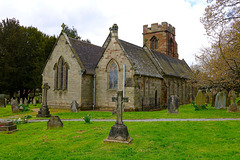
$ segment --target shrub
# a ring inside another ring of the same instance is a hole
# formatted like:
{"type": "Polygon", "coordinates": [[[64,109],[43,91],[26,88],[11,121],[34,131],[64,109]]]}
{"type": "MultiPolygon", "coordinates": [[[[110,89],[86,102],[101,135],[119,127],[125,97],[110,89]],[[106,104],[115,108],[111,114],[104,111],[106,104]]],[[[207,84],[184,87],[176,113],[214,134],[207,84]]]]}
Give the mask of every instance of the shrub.
{"type": "Polygon", "coordinates": [[[85,115],[85,117],[83,118],[86,124],[87,122],[89,124],[90,123],[90,119],[91,119],[90,115],[85,115]]]}
{"type": "Polygon", "coordinates": [[[19,125],[17,124],[23,124],[28,123],[28,119],[33,117],[31,115],[27,115],[22,118],[15,119],[13,120],[15,124],[19,125]]]}
{"type": "Polygon", "coordinates": [[[22,104],[18,106],[19,110],[22,111],[30,111],[30,107],[27,106],[23,104],[22,104]]]}
{"type": "Polygon", "coordinates": [[[204,104],[200,105],[196,105],[194,101],[192,101],[192,106],[194,107],[195,111],[204,110],[209,110],[205,107],[207,107],[207,103],[205,106],[204,104]]]}

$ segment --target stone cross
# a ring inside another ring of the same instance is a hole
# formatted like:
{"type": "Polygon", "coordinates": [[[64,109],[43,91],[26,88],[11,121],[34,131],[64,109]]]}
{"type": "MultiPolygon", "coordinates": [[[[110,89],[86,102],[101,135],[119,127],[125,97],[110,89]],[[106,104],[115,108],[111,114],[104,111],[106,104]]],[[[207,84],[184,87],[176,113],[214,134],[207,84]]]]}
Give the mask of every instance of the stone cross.
{"type": "Polygon", "coordinates": [[[47,90],[50,89],[50,85],[49,87],[48,83],[44,83],[46,84],[42,85],[43,93],[43,101],[41,106],[40,111],[38,111],[37,117],[51,117],[51,115],[48,108],[47,103],[47,90]]]}
{"type": "Polygon", "coordinates": [[[117,93],[117,97],[112,97],[112,101],[115,102],[116,102],[116,109],[117,119],[116,124],[121,124],[119,125],[123,124],[122,119],[122,110],[123,102],[128,102],[128,98],[124,97],[123,96],[123,91],[118,91],[117,93]]]}
{"type": "Polygon", "coordinates": [[[43,103],[42,101],[43,106],[47,106],[47,90],[50,89],[50,85],[49,87],[48,83],[44,83],[46,84],[42,85],[43,93],[43,103]]]}

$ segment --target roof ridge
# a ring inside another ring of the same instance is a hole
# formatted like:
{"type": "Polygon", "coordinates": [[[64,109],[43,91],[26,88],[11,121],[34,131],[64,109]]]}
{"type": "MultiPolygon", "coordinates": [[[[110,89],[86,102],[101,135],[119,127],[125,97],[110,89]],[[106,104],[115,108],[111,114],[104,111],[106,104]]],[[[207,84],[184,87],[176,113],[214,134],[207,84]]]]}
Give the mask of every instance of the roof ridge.
{"type": "Polygon", "coordinates": [[[128,44],[136,47],[139,48],[143,49],[143,47],[137,45],[123,40],[119,39],[120,41],[121,43],[121,41],[128,44]]]}
{"type": "Polygon", "coordinates": [[[97,47],[103,48],[103,47],[90,43],[80,40],[70,37],[68,37],[68,38],[82,43],[90,45],[97,47]]]}

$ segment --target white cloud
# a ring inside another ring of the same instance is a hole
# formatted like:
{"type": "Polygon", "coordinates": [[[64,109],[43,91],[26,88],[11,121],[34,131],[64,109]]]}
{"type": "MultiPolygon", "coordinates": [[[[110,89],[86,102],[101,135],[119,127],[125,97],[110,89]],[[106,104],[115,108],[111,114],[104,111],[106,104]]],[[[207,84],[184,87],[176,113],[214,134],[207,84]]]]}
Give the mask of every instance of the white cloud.
{"type": "Polygon", "coordinates": [[[144,24],[159,23],[165,21],[173,25],[176,29],[176,38],[178,45],[178,51],[181,59],[184,58],[190,66],[195,61],[194,54],[196,54],[201,46],[206,43],[206,37],[204,37],[205,30],[199,20],[206,6],[205,0],[150,0],[146,1],[140,0],[123,0],[119,1],[105,0],[27,0],[0,0],[0,10],[1,20],[14,17],[19,20],[21,25],[28,26],[32,25],[45,33],[52,35],[58,35],[61,30],[61,25],[63,22],[70,27],[74,26],[77,30],[80,36],[84,39],[88,38],[93,43],[100,46],[103,44],[109,33],[109,28],[115,23],[117,23],[119,27],[119,38],[137,45],[142,46],[142,28],[144,24]]]}

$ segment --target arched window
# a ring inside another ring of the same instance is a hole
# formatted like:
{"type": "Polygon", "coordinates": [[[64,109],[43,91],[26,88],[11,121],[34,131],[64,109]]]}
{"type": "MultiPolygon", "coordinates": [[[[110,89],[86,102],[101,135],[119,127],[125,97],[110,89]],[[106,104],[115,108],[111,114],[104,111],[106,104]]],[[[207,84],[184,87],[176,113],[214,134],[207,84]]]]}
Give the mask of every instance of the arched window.
{"type": "Polygon", "coordinates": [[[58,87],[58,66],[57,62],[54,66],[54,89],[56,90],[58,87]]]}
{"type": "Polygon", "coordinates": [[[60,57],[58,61],[59,62],[55,64],[54,68],[55,72],[54,81],[55,85],[54,83],[54,89],[57,90],[66,90],[68,85],[68,72],[69,68],[67,63],[66,63],[62,57],[60,57]]]}
{"type": "Polygon", "coordinates": [[[153,36],[150,41],[151,43],[150,47],[153,51],[154,50],[158,48],[158,39],[154,36],[153,36]]]}
{"type": "Polygon", "coordinates": [[[118,70],[117,66],[115,62],[113,62],[108,65],[110,65],[109,70],[109,89],[117,89],[118,87],[118,70]]]}

